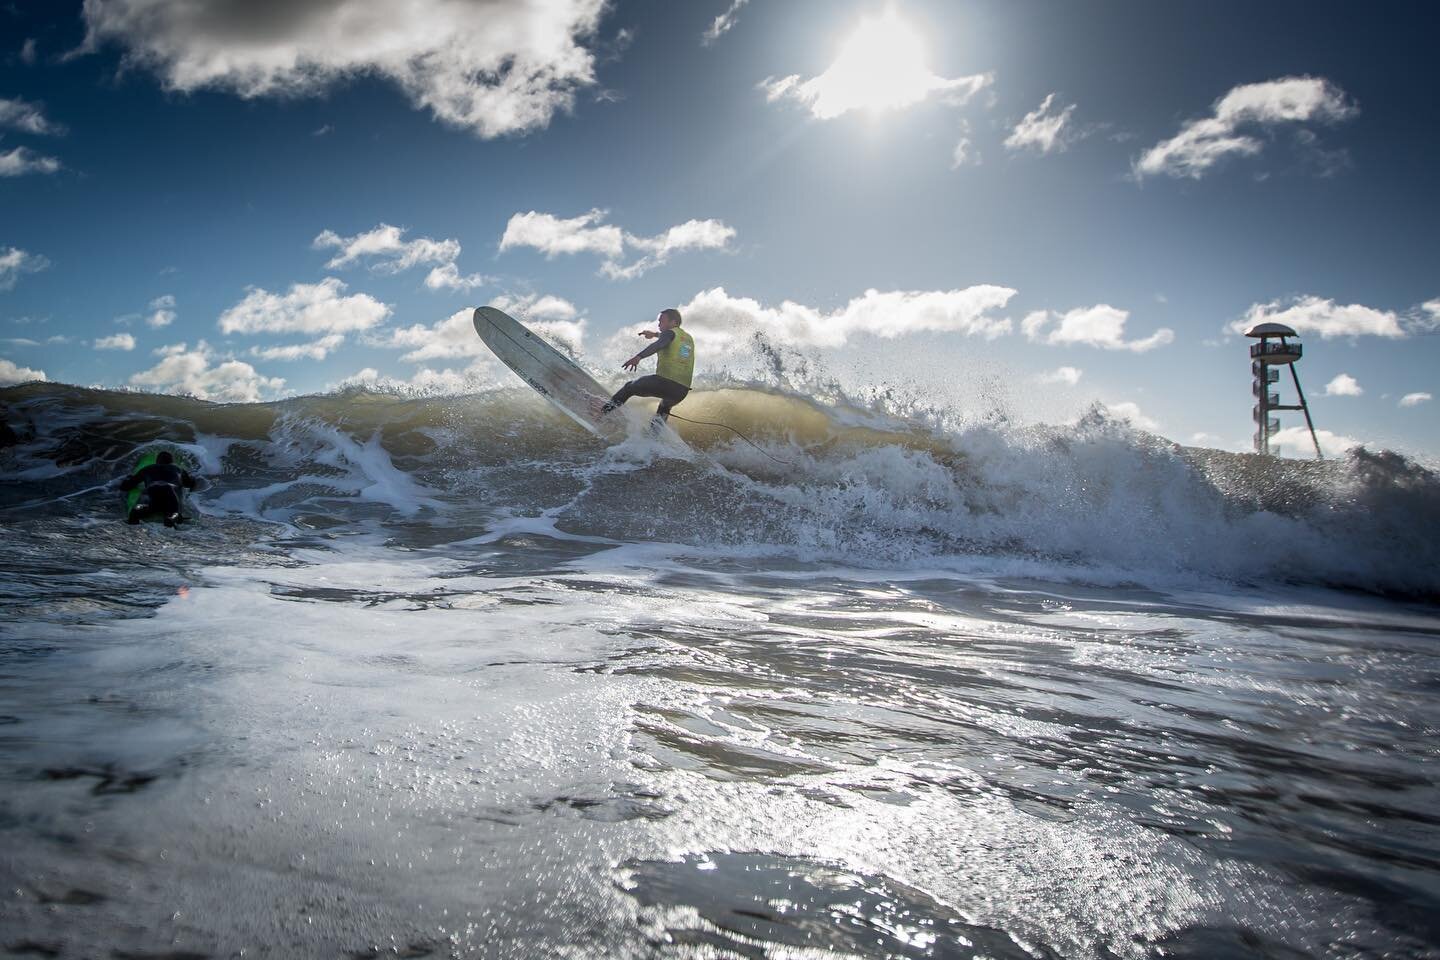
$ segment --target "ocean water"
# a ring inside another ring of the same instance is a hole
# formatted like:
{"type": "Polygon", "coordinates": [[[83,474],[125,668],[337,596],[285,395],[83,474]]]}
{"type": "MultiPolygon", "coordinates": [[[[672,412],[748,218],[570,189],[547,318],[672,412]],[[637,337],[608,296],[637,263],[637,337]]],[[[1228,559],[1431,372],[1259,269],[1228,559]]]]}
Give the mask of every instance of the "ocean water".
{"type": "Polygon", "coordinates": [[[1385,451],[1315,464],[1182,448],[1095,415],[1064,429],[911,414],[734,384],[698,393],[677,412],[744,432],[678,423],[689,449],[643,434],[609,449],[522,389],[421,400],[359,391],[245,406],[39,384],[0,390],[0,954],[30,957],[988,957],[1436,957],[1440,944],[1440,476],[1385,451]],[[182,528],[123,525],[114,486],[140,452],[163,445],[182,453],[207,480],[182,528]]]}

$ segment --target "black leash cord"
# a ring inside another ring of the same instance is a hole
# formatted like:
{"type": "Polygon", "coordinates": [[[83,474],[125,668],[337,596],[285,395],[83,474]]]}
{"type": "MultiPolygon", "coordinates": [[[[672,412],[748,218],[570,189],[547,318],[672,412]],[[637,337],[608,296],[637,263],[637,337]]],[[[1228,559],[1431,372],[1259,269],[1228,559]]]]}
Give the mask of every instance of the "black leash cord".
{"type": "Polygon", "coordinates": [[[792,461],[783,460],[772,455],[742,433],[734,428],[722,423],[694,420],[670,412],[669,417],[696,425],[703,425],[722,428],[730,431],[766,456],[778,463],[786,465],[794,465],[792,461]]]}

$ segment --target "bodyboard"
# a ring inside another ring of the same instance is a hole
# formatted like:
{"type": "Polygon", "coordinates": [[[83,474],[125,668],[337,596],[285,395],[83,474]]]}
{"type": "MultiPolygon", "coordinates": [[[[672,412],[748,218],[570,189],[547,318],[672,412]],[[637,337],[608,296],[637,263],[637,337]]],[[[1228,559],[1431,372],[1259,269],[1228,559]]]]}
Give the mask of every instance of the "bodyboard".
{"type": "MultiPolygon", "coordinates": [[[[143,487],[138,486],[123,493],[122,517],[127,518],[144,493],[143,487]]],[[[161,449],[153,449],[142,454],[131,470],[131,476],[154,463],[161,449]]],[[[188,458],[171,449],[176,464],[189,473],[190,467],[188,458]]],[[[187,490],[181,485],[178,493],[183,515],[185,511],[187,490]]],[[[160,519],[153,516],[146,519],[160,519]]]]}

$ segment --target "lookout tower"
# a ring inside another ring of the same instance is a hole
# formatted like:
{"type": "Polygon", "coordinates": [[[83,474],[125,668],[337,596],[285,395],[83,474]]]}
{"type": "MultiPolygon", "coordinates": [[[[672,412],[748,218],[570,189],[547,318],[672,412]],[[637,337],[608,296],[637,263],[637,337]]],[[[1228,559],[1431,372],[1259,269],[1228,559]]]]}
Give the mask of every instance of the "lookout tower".
{"type": "Polygon", "coordinates": [[[1259,340],[1250,346],[1253,378],[1252,392],[1257,401],[1252,410],[1257,429],[1254,435],[1255,453],[1270,455],[1270,437],[1280,429],[1278,418],[1271,418],[1272,411],[1298,410],[1303,412],[1315,447],[1317,459],[1323,457],[1294,364],[1302,357],[1302,346],[1298,341],[1298,333],[1289,327],[1278,323],[1269,322],[1259,324],[1246,331],[1245,336],[1259,340]],[[1279,394],[1271,392],[1271,384],[1277,384],[1280,374],[1277,366],[1289,366],[1299,402],[1294,405],[1281,404],[1279,394]]]}

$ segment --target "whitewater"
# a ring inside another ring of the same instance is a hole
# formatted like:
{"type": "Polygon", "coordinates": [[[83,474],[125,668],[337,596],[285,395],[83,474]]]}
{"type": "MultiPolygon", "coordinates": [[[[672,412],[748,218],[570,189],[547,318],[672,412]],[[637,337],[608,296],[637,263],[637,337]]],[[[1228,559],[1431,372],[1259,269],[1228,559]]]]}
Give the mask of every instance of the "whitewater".
{"type": "Polygon", "coordinates": [[[711,381],[676,410],[685,445],[647,437],[638,409],[631,439],[608,448],[523,387],[423,398],[360,389],[251,405],[38,383],[0,389],[0,953],[52,957],[916,957],[1440,957],[1440,477],[1427,465],[1385,450],[1314,462],[1185,448],[1094,412],[1071,425],[1024,424],[735,381],[711,381]],[[115,480],[155,448],[175,450],[205,479],[181,528],[124,525],[115,480]]]}

